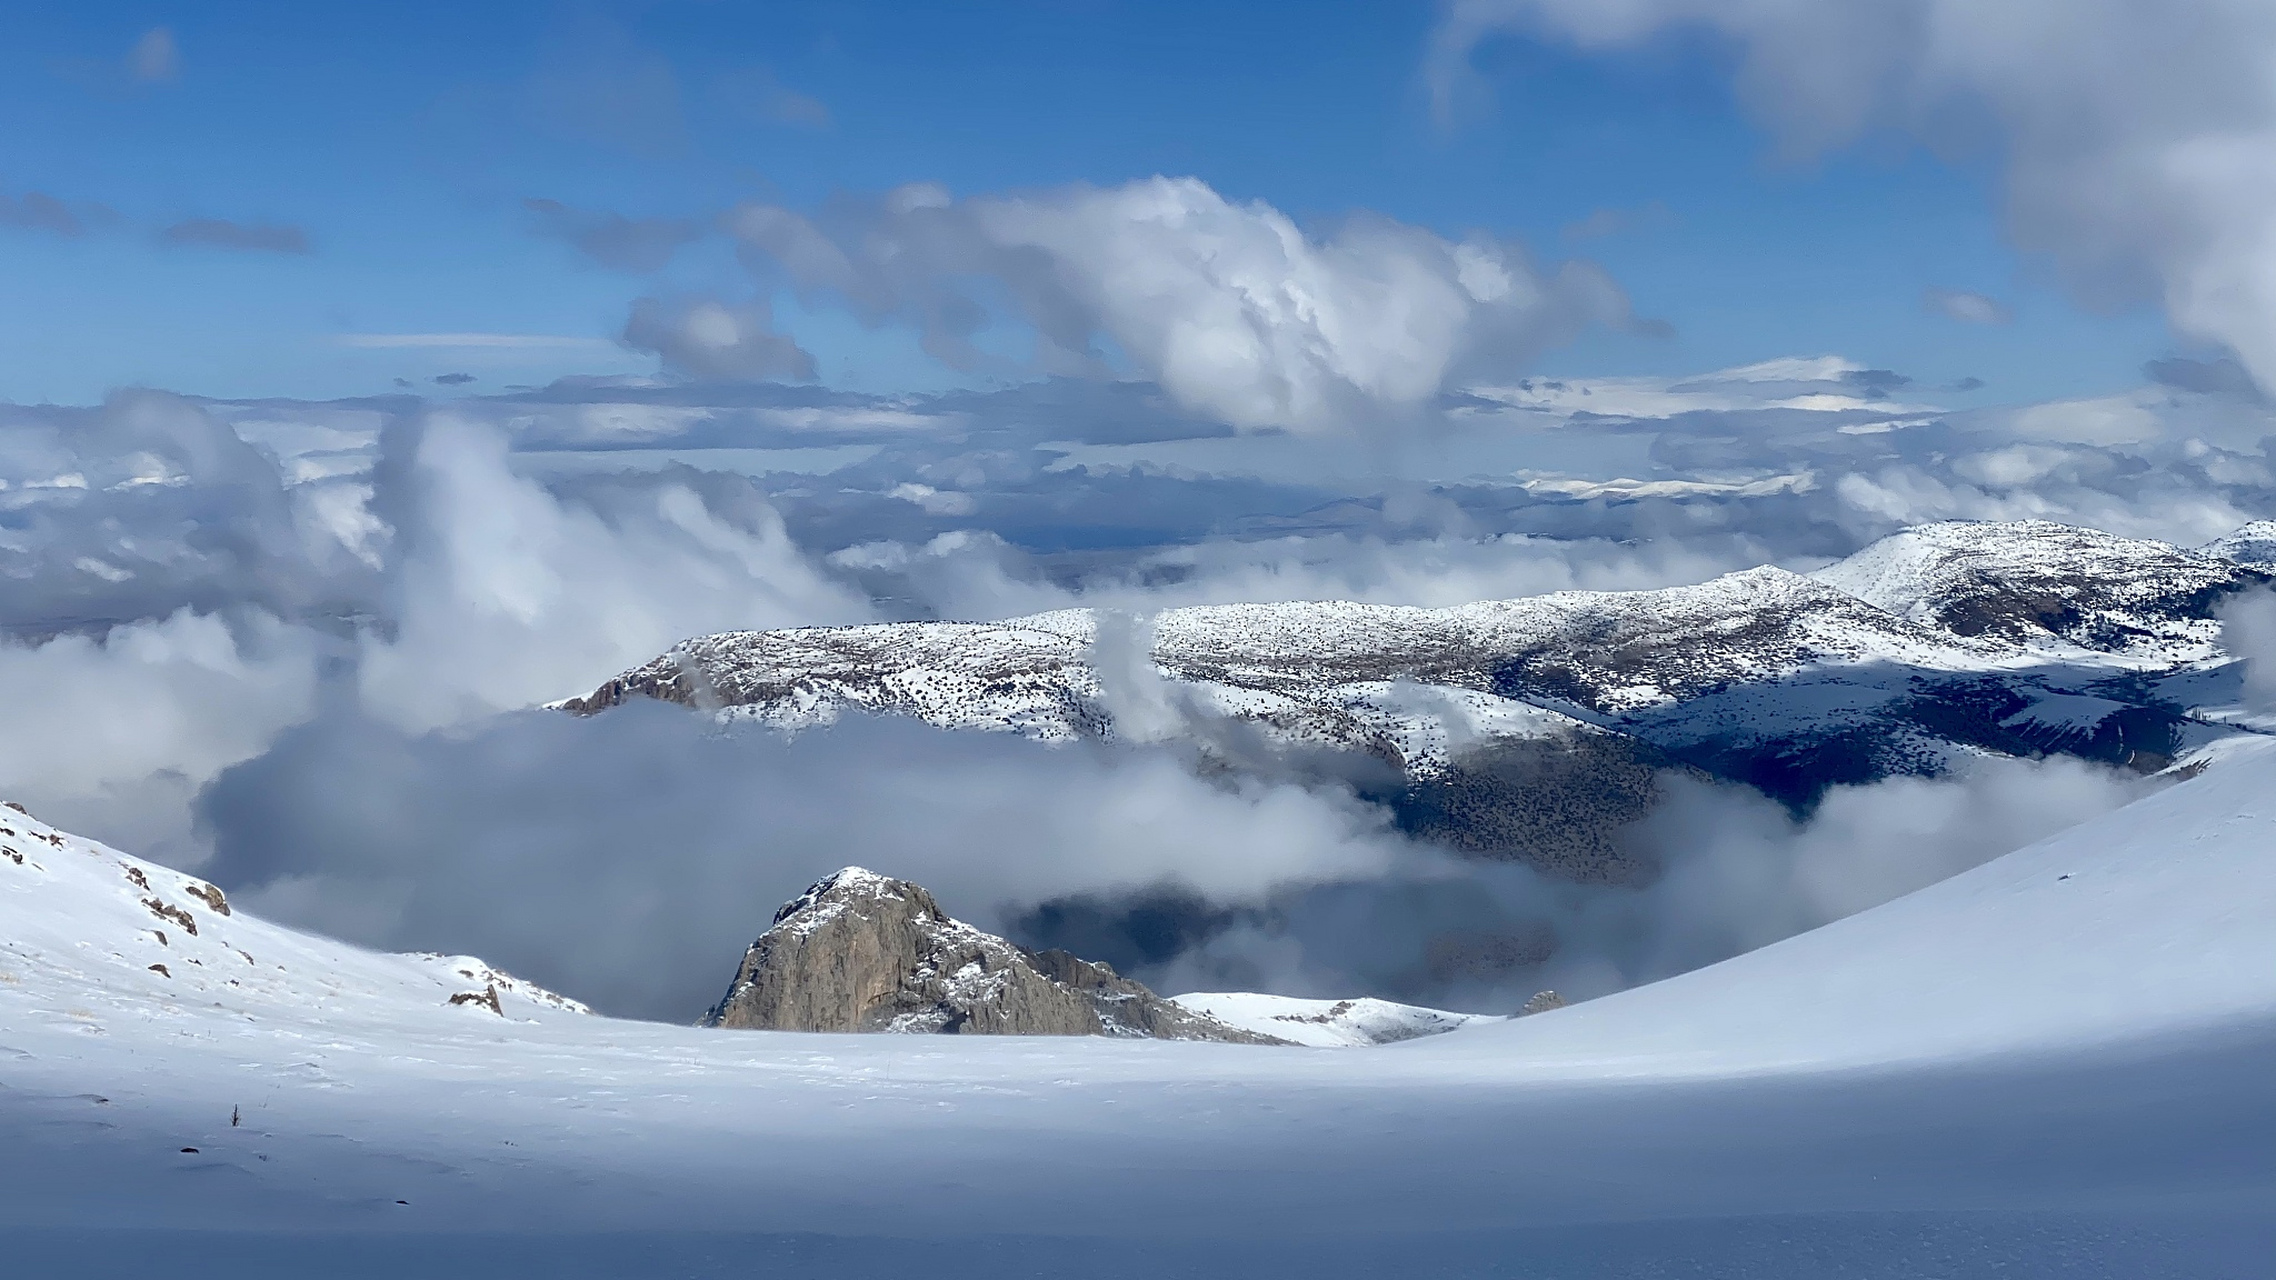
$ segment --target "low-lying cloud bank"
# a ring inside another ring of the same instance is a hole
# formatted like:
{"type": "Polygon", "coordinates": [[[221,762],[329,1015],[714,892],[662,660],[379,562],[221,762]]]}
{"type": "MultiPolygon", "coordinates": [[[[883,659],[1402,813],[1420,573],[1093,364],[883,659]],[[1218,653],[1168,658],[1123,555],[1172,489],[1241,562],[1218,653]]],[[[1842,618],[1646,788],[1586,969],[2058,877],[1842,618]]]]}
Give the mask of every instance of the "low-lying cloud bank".
{"type": "Polygon", "coordinates": [[[1011,735],[953,734],[908,721],[857,719],[791,739],[761,728],[730,731],[677,707],[639,703],[588,720],[545,711],[497,717],[467,732],[415,735],[349,715],[291,730],[270,753],[227,772],[200,803],[217,848],[206,873],[234,890],[248,907],[378,947],[468,950],[617,1013],[689,1022],[718,995],[738,955],[781,903],[826,872],[854,862],[925,883],[975,921],[1001,927],[1008,909],[1067,894],[1115,894],[1172,882],[1217,902],[1254,904],[1294,883],[1365,878],[1433,857],[1390,833],[1385,815],[1343,796],[1265,782],[1204,781],[1168,750],[1046,747],[1011,735]]]}
{"type": "Polygon", "coordinates": [[[1628,834],[1635,848],[1661,865],[1661,874],[1643,886],[1574,885],[1514,864],[1443,860],[1404,862],[1382,877],[1290,888],[1260,910],[1234,908],[1168,887],[1149,895],[1045,904],[1015,921],[1015,933],[1035,943],[1089,947],[1166,990],[1264,989],[1327,997],[1363,992],[1491,1012],[1513,1010],[1536,990],[1554,989],[1569,998],[1593,997],[1710,964],[1888,901],[2136,799],[2156,784],[2071,761],[1990,760],[1942,779],[1902,778],[1834,790],[1803,820],[1751,791],[1668,776],[1664,804],[1628,834]]]}
{"type": "Polygon", "coordinates": [[[1541,986],[1588,997],[1713,962],[1898,896],[2128,801],[2145,784],[2077,763],[1989,761],[1955,778],[1836,789],[1806,822],[1752,792],[1670,779],[1671,798],[1634,836],[1665,871],[1644,888],[1574,885],[1514,865],[1465,861],[1392,830],[1388,813],[1335,786],[1198,776],[1173,744],[1051,748],[1009,735],[950,733],[909,721],[856,719],[791,738],[751,726],[730,731],[679,707],[636,703],[587,720],[544,711],[497,717],[472,730],[415,735],[348,714],[289,731],[271,752],[227,771],[200,802],[217,850],[207,870],[251,908],[379,948],[469,950],[619,1014],[688,1022],[718,995],[736,957],[781,902],[835,867],[854,862],[929,885],[960,916],[1033,942],[1083,946],[1170,990],[1257,988],[1318,995],[1377,993],[1485,1009],[1512,1008],[1541,986]]]}
{"type": "Polygon", "coordinates": [[[160,621],[123,624],[96,636],[67,633],[35,646],[0,646],[0,690],[5,690],[5,731],[0,733],[0,774],[11,797],[37,806],[42,815],[68,828],[97,832],[159,860],[195,863],[202,856],[181,818],[194,794],[224,768],[267,751],[279,732],[311,714],[327,637],[250,609],[228,616],[184,610],[160,621]]]}

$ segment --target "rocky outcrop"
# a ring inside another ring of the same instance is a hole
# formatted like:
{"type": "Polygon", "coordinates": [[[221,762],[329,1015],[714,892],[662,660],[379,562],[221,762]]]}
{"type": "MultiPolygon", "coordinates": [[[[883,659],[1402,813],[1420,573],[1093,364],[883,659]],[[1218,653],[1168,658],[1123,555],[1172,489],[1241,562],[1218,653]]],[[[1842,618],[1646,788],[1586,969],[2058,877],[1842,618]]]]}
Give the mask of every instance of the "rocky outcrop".
{"type": "Polygon", "coordinates": [[[1052,981],[1087,998],[1109,1034],[1178,1040],[1224,1040],[1248,1043],[1285,1043],[1279,1038],[1241,1030],[1215,1018],[1160,997],[1144,985],[1119,975],[1109,964],[1084,960],[1057,948],[1023,953],[1028,961],[1052,981]]]}
{"type": "Polygon", "coordinates": [[[1553,990],[1543,990],[1536,993],[1521,1006],[1515,1016],[1525,1017],[1565,1007],[1567,1003],[1559,993],[1553,990]]]}
{"type": "Polygon", "coordinates": [[[728,1028],[847,1032],[1028,1035],[1099,1035],[1277,1044],[1169,1002],[1111,970],[1060,951],[1031,953],[949,916],[923,887],[850,866],[817,883],[778,911],[769,929],[750,946],[730,988],[705,1019],[706,1025],[728,1028]]]}

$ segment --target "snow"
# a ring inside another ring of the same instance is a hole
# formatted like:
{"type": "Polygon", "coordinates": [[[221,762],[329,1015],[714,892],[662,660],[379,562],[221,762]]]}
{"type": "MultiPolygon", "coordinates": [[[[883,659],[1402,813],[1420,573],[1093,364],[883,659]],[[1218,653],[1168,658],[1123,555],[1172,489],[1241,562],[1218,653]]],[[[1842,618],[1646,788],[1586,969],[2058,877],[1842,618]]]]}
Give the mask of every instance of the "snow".
{"type": "Polygon", "coordinates": [[[2213,548],[2197,553],[2162,542],[2128,538],[2042,520],[1997,522],[1954,521],[1918,526],[1884,538],[1853,555],[1812,574],[1812,578],[1910,621],[1933,626],[1949,612],[1983,605],[1984,623],[2030,648],[2075,661],[2081,649],[2106,655],[2107,662],[2155,667],[2217,659],[2220,625],[2210,617],[2172,617],[2168,602],[2238,583],[2237,563],[2213,548]]]}
{"type": "Polygon", "coordinates": [[[1382,1045],[1449,1032],[1463,1027],[1501,1021],[1503,1017],[1445,1011],[1369,998],[1330,1000],[1235,992],[1231,993],[1192,993],[1171,997],[1176,1003],[1245,1030],[1307,1046],[1339,1048],[1382,1045]]]}
{"type": "Polygon", "coordinates": [[[772,927],[798,937],[806,937],[853,908],[857,900],[900,900],[899,882],[858,865],[849,865],[811,885],[805,892],[778,909],[772,927]],[[843,890],[834,898],[829,897],[833,890],[843,890]]]}
{"type": "Polygon", "coordinates": [[[276,926],[229,908],[224,894],[202,881],[52,828],[26,813],[0,809],[0,978],[0,991],[67,993],[7,1021],[12,1032],[43,1021],[86,1035],[106,1035],[116,1017],[178,1024],[184,1036],[212,1019],[252,1027],[329,1017],[399,1019],[415,1008],[419,1022],[441,1029],[460,1028],[475,1005],[450,1003],[453,995],[499,992],[500,1012],[480,1006],[481,1016],[516,1023],[590,1014],[583,1005],[465,956],[376,954],[276,926]]]}
{"type": "Polygon", "coordinates": [[[192,880],[10,815],[0,888],[0,1235],[41,1274],[244,1275],[243,1258],[283,1257],[268,1274],[658,1274],[623,1258],[673,1259],[671,1274],[753,1274],[769,1258],[830,1275],[1489,1274],[1522,1257],[1557,1276],[2259,1275],[2276,1225],[2276,776],[2276,753],[2231,745],[2203,776],[1907,898],[1702,971],[1569,1008],[1346,1053],[1133,1040],[853,1036],[708,1031],[590,1017],[465,960],[375,955],[204,906],[192,880]],[[506,1016],[447,1002],[479,981],[498,985],[506,1016]],[[145,896],[190,915],[194,937],[152,915],[145,896]]]}
{"type": "Polygon", "coordinates": [[[2276,570],[2276,520],[2262,520],[2252,522],[2202,548],[2203,553],[2247,565],[2276,570]]]}
{"type": "Polygon", "coordinates": [[[2276,1020],[2276,794],[2276,743],[2235,739],[2220,761],[2200,777],[1873,910],[1697,971],[1607,998],[1461,1037],[1464,1051],[1489,1053],[1520,1044],[1536,1070],[1727,1074],[1913,1064],[2171,1038],[2276,1020]]]}

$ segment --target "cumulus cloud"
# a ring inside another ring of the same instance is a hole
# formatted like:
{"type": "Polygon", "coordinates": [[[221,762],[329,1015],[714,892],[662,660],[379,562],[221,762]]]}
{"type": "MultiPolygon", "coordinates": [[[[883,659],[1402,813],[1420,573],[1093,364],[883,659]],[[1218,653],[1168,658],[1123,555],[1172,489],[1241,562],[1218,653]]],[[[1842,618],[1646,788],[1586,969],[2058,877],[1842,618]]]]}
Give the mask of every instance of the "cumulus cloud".
{"type": "Polygon", "coordinates": [[[622,335],[625,346],[657,354],[667,367],[702,378],[811,380],[816,374],[814,359],[791,338],[774,330],[771,307],[764,298],[734,305],[712,297],[672,299],[643,298],[635,302],[622,335]]]}
{"type": "Polygon", "coordinates": [[[833,294],[873,323],[914,322],[926,351],[960,369],[1000,363],[979,342],[985,330],[1007,316],[1033,328],[1035,368],[1048,372],[1103,373],[1127,359],[1182,406],[1241,428],[1319,429],[1414,411],[1459,377],[1507,370],[1591,324],[1630,324],[1627,299],[1604,272],[1578,261],[1543,271],[1513,244],[1478,235],[1458,242],[1380,217],[1360,216],[1325,234],[1311,234],[1264,202],[1233,203],[1199,180],[1156,177],[1107,188],[1081,186],[1017,195],[958,199],[935,185],[907,185],[870,202],[842,201],[811,217],[775,205],[743,205],[726,222],[758,266],[782,273],[803,294],[833,294]]]}
{"type": "Polygon", "coordinates": [[[213,248],[303,256],[313,251],[305,229],[290,225],[241,223],[221,219],[198,217],[173,223],[156,233],[160,242],[168,245],[213,248]]]}
{"type": "Polygon", "coordinates": [[[2002,325],[2012,322],[2012,309],[2002,302],[1983,294],[1966,291],[1931,288],[1923,293],[1923,306],[1932,312],[1963,323],[1982,325],[2002,325]]]}
{"type": "Polygon", "coordinates": [[[1444,105],[1464,82],[1469,52],[1490,33],[1505,30],[1544,34],[1596,49],[1632,46],[1671,29],[1707,30],[1737,46],[1740,97],[1798,154],[1825,150],[1876,129],[1901,129],[1946,148],[1989,138],[2004,168],[2009,226],[2022,248],[2050,256],[2083,298],[2102,304],[2157,299],[2184,334],[2229,346],[2264,388],[2276,383],[2276,213],[2276,12],[2249,0],[1635,0],[1456,0],[1438,31],[1432,77],[1444,105]]]}
{"type": "Polygon", "coordinates": [[[121,393],[95,408],[0,407],[0,515],[7,533],[0,537],[0,625],[20,635],[162,617],[188,605],[204,613],[245,604],[282,616],[349,606],[370,586],[350,562],[332,559],[333,538],[300,504],[272,455],[252,445],[207,409],[177,396],[139,391],[121,393]]]}
{"type": "Polygon", "coordinates": [[[960,917],[997,929],[1023,906],[1057,895],[1128,891],[1167,880],[1224,902],[1258,902],[1271,890],[1317,879],[1373,876],[1412,854],[1377,813],[1340,796],[1278,784],[1199,780],[1167,751],[1054,749],[1007,735],[954,734],[906,721],[851,720],[789,740],[763,729],[728,733],[677,707],[637,703],[588,720],[542,711],[495,719],[464,733],[410,736],[357,719],[331,719],[288,734],[277,750],[224,776],[203,804],[218,850],[208,872],[248,906],[379,947],[467,950],[617,1013],[690,1022],[721,993],[743,949],[782,903],[819,876],[851,862],[927,884],[960,917]]]}
{"type": "Polygon", "coordinates": [[[36,645],[0,644],[0,706],[9,726],[0,737],[0,793],[28,804],[51,821],[191,866],[203,853],[185,840],[189,803],[198,789],[226,767],[262,753],[279,731],[312,712],[322,642],[314,634],[254,611],[226,617],[184,610],[160,621],[115,626],[98,635],[62,635],[36,645]]]}
{"type": "Polygon", "coordinates": [[[724,519],[685,483],[641,486],[612,511],[565,501],[508,467],[506,439],[492,429],[445,414],[400,427],[381,475],[383,517],[393,527],[399,550],[390,573],[392,631],[364,633],[359,677],[365,705],[390,722],[420,729],[575,694],[689,636],[724,630],[864,619],[868,604],[819,572],[788,538],[775,511],[754,498],[737,522],[724,519]]]}

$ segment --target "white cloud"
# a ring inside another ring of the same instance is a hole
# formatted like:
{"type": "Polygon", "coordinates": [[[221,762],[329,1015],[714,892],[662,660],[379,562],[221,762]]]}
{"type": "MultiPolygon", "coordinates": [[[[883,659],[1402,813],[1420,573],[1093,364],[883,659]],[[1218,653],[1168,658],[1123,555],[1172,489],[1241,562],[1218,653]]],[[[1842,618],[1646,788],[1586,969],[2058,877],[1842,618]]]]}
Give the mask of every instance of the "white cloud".
{"type": "Polygon", "coordinates": [[[730,216],[728,227],[758,258],[784,271],[803,292],[833,292],[874,322],[903,317],[919,325],[927,351],[962,368],[991,362],[975,339],[999,317],[970,281],[989,277],[1036,336],[1036,365],[1046,371],[1100,373],[1127,358],[1185,408],[1241,428],[1324,429],[1414,412],[1459,376],[1514,370],[1523,360],[1591,323],[1629,324],[1626,298],[1603,272],[1579,262],[1542,272],[1514,245],[1480,236],[1457,241],[1379,217],[1359,217],[1326,234],[1310,234],[1263,201],[1236,204],[1197,179],[1156,177],[1109,188],[1078,186],[1029,194],[956,199],[934,185],[905,186],[860,209],[839,207],[818,221],[776,206],[747,205],[730,216]]]}
{"type": "Polygon", "coordinates": [[[1490,32],[1538,32],[1597,49],[1633,46],[1669,29],[1698,28],[1726,37],[1739,48],[1739,94],[1795,154],[1822,151],[1879,128],[1900,128],[1946,150],[1987,141],[2004,166],[2008,224],[2021,247],[2050,256],[2083,298],[2099,303],[2157,299],[2183,334],[2228,345],[2265,388],[2276,382],[2276,145],[2276,7],[2250,0],[1455,0],[1438,32],[1432,77],[1443,107],[1467,78],[1468,53],[1490,32]]]}
{"type": "Polygon", "coordinates": [[[187,802],[195,790],[228,766],[262,753],[277,732],[311,714],[321,642],[313,633],[252,612],[233,625],[218,616],[184,610],[164,619],[114,627],[100,636],[64,635],[35,646],[0,645],[0,709],[8,728],[0,737],[0,794],[101,837],[158,839],[153,855],[198,856],[176,843],[187,830],[187,802]]]}
{"type": "Polygon", "coordinates": [[[2012,322],[2013,311],[2004,303],[1981,293],[1937,288],[1930,288],[1923,293],[1923,305],[1931,311],[1964,323],[1983,325],[2002,325],[2012,322]]]}
{"type": "Polygon", "coordinates": [[[1633,546],[1596,538],[1561,539],[1515,535],[1473,538],[1444,536],[1393,541],[1377,537],[1333,535],[1240,541],[1217,539],[1161,550],[1071,584],[1045,579],[1010,544],[992,532],[955,530],[916,546],[887,540],[854,545],[827,557],[832,567],[891,576],[893,597],[921,602],[928,612],[955,619],[996,619],[1084,605],[1141,614],[1185,605],[1302,600],[1353,600],[1367,603],[1442,607],[1570,589],[1625,590],[1686,584],[1765,562],[1769,553],[1744,538],[1699,536],[1686,545],[1672,542],[1633,546]]]}
{"type": "Polygon", "coordinates": [[[813,358],[788,337],[774,331],[771,308],[763,298],[734,306],[714,298],[642,299],[635,301],[621,339],[627,346],[656,353],[668,367],[701,377],[751,379],[784,378],[809,381],[816,375],[813,358]]]}
{"type": "Polygon", "coordinates": [[[365,705],[373,714],[406,727],[424,728],[578,693],[690,636],[718,631],[865,619],[868,603],[820,574],[792,544],[772,509],[760,508],[750,528],[729,524],[685,486],[659,485],[613,521],[592,509],[562,502],[537,483],[511,473],[503,437],[488,428],[448,416],[427,422],[406,465],[397,534],[405,550],[396,566],[394,633],[365,635],[360,676],[365,705]]]}
{"type": "Polygon", "coordinates": [[[2243,660],[2242,689],[2245,708],[2258,713],[2276,713],[2276,592],[2261,588],[2236,597],[2223,611],[2222,646],[2243,660]]]}

